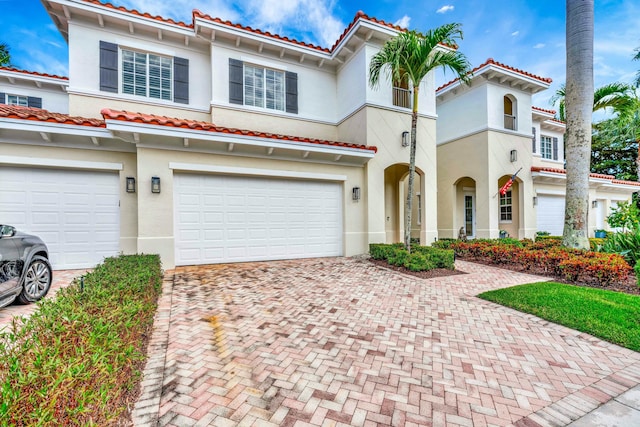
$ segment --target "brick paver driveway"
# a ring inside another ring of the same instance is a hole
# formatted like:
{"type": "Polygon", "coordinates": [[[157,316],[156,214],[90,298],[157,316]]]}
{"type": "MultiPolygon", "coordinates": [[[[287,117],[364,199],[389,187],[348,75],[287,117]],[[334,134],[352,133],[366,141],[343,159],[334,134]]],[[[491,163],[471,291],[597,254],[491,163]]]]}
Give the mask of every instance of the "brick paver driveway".
{"type": "Polygon", "coordinates": [[[425,280],[379,268],[363,260],[344,258],[320,259],[179,268],[166,274],[141,396],[133,413],[135,425],[293,426],[362,425],[521,425],[564,425],[640,382],[640,354],[601,341],[593,337],[475,298],[483,290],[535,281],[541,278],[459,261],[457,268],[470,274],[425,280]]]}

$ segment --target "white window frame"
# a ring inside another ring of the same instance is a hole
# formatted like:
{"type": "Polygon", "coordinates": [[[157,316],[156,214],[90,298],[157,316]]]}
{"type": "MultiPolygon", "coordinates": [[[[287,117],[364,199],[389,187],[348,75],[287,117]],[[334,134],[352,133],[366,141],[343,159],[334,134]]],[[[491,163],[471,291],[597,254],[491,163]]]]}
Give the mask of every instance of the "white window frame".
{"type": "Polygon", "coordinates": [[[499,223],[512,223],[513,217],[513,206],[512,191],[508,190],[504,195],[500,195],[499,200],[499,212],[500,218],[499,223]],[[505,216],[503,220],[503,215],[505,216]]]}
{"type": "Polygon", "coordinates": [[[6,95],[6,104],[8,105],[19,106],[28,107],[28,97],[23,95],[7,94],[6,95]]]}
{"type": "Polygon", "coordinates": [[[422,216],[422,200],[421,193],[416,193],[418,212],[417,225],[421,225],[422,224],[421,220],[422,216]]]}
{"type": "Polygon", "coordinates": [[[542,158],[551,160],[553,157],[553,138],[545,135],[540,135],[540,154],[542,158]]]}
{"type": "Polygon", "coordinates": [[[268,109],[276,111],[286,111],[286,76],[285,71],[257,65],[253,64],[244,63],[243,76],[243,99],[244,105],[268,109]],[[248,79],[253,79],[250,85],[248,79]]]}
{"type": "Polygon", "coordinates": [[[173,101],[174,88],[173,87],[173,58],[168,56],[131,49],[125,48],[120,48],[120,64],[121,86],[120,91],[124,94],[138,96],[165,101],[173,101]],[[143,63],[136,63],[136,59],[144,57],[144,65],[143,69],[136,69],[137,65],[143,66],[143,63]],[[126,83],[125,75],[133,75],[132,83],[126,83]],[[142,81],[138,82],[135,80],[138,75],[142,81]],[[163,86],[163,82],[168,83],[168,88],[163,86]],[[159,79],[158,83],[153,83],[154,79],[159,79]],[[152,61],[158,61],[158,65],[153,64],[152,61]],[[130,55],[132,56],[131,61],[126,57],[130,55]],[[127,66],[130,62],[134,67],[127,66]],[[129,92],[127,86],[132,86],[129,92]]]}

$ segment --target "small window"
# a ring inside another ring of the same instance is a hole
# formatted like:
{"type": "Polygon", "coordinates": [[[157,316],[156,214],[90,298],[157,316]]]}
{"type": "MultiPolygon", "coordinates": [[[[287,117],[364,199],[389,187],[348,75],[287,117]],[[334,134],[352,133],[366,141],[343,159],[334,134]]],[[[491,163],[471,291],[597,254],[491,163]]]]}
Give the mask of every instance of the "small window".
{"type": "Polygon", "coordinates": [[[172,58],[146,53],[137,52],[122,49],[122,93],[164,100],[172,100],[172,68],[173,70],[172,58]]]}
{"type": "Polygon", "coordinates": [[[517,120],[516,111],[517,111],[515,99],[508,95],[504,96],[504,128],[511,130],[517,130],[517,120]]]}
{"type": "Polygon", "coordinates": [[[285,73],[281,71],[244,64],[244,104],[247,105],[281,111],[285,111],[285,73]]]}
{"type": "Polygon", "coordinates": [[[512,222],[512,191],[508,190],[504,195],[500,195],[500,222],[512,222]]]}
{"type": "Polygon", "coordinates": [[[26,107],[29,106],[28,99],[28,97],[26,96],[15,95],[7,94],[7,102],[5,102],[9,105],[22,106],[26,107]]]}
{"type": "Polygon", "coordinates": [[[416,194],[417,199],[418,213],[417,224],[420,225],[421,225],[422,212],[422,201],[421,194],[419,193],[416,194]]]}
{"type": "Polygon", "coordinates": [[[540,138],[540,150],[542,158],[548,159],[552,159],[553,155],[552,146],[553,148],[553,141],[551,137],[546,136],[542,135],[540,138]]]}

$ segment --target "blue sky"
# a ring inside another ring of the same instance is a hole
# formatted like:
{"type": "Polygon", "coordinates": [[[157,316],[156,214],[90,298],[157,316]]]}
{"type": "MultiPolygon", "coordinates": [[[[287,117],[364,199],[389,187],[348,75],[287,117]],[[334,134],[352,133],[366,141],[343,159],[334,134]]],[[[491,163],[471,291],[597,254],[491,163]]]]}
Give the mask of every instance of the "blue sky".
{"type": "MultiPolygon", "coordinates": [[[[114,4],[191,23],[191,12],[195,7],[206,13],[246,25],[324,46],[330,47],[359,10],[373,17],[419,30],[425,30],[449,22],[458,22],[463,24],[464,39],[459,45],[460,50],[466,54],[474,67],[489,58],[546,77],[551,77],[554,81],[551,89],[535,96],[534,103],[542,108],[550,108],[549,99],[555,90],[565,80],[564,1],[554,0],[527,1],[521,0],[446,0],[442,1],[388,0],[113,0],[114,4]]],[[[60,35],[39,0],[0,0],[0,40],[9,44],[14,65],[21,69],[67,75],[67,56],[66,43],[60,35]]],[[[635,48],[640,46],[640,3],[636,0],[595,0],[595,46],[594,69],[596,86],[616,81],[630,82],[640,68],[640,61],[631,61],[635,48]]],[[[439,74],[436,81],[443,84],[452,76],[439,74]]]]}

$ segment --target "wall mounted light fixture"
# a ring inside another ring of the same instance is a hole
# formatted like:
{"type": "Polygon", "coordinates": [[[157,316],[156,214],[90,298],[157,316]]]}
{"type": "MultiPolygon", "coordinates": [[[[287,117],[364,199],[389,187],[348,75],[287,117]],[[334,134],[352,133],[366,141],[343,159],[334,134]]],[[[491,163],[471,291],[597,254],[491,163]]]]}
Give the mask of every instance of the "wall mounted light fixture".
{"type": "Polygon", "coordinates": [[[537,206],[538,202],[538,198],[537,196],[533,196],[533,206],[537,206]]]}
{"type": "Polygon", "coordinates": [[[126,192],[129,193],[135,193],[136,191],[136,182],[135,177],[126,177],[126,192]]]}
{"type": "Polygon", "coordinates": [[[598,200],[593,200],[591,204],[592,208],[598,208],[598,200]]]}
{"type": "Polygon", "coordinates": [[[352,192],[352,199],[355,201],[359,201],[361,197],[361,191],[360,187],[353,187],[352,192]]]}
{"type": "Polygon", "coordinates": [[[402,146],[405,147],[409,146],[410,144],[410,137],[409,139],[410,133],[407,131],[403,131],[402,134],[402,146]]]}
{"type": "Polygon", "coordinates": [[[510,153],[510,161],[512,162],[516,162],[517,160],[517,150],[511,150],[510,153]]]}
{"type": "Polygon", "coordinates": [[[151,192],[154,193],[160,193],[161,191],[161,185],[160,178],[156,176],[155,176],[151,178],[151,192]]]}

